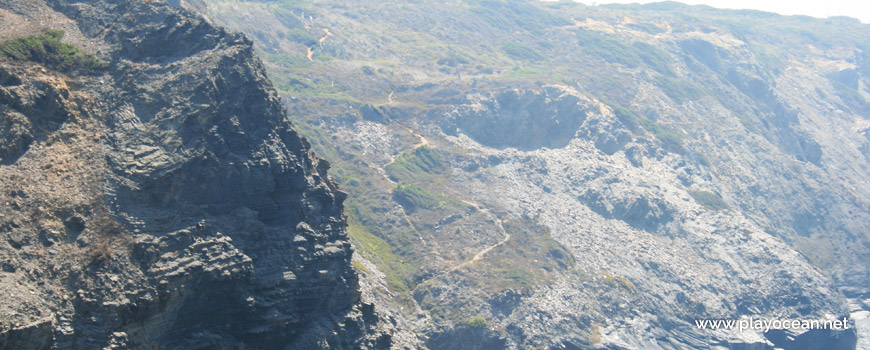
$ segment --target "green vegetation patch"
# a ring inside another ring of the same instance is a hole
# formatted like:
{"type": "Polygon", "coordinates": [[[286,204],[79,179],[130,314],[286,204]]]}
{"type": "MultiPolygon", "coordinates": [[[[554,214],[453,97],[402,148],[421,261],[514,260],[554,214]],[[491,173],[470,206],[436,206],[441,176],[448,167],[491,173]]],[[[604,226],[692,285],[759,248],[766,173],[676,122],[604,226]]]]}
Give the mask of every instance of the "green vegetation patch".
{"type": "Polygon", "coordinates": [[[642,133],[640,127],[646,119],[633,111],[623,106],[608,100],[602,99],[602,101],[612,109],[615,116],[631,131],[636,134],[642,133]]]}
{"type": "Polygon", "coordinates": [[[415,185],[400,183],[394,188],[393,194],[396,200],[408,210],[412,212],[417,209],[442,209],[448,206],[451,201],[445,194],[435,194],[415,185]]]}
{"type": "Polygon", "coordinates": [[[452,51],[449,52],[447,57],[442,58],[437,61],[437,64],[445,66],[454,67],[461,65],[469,64],[471,62],[469,58],[465,56],[452,51]]]}
{"type": "MultiPolygon", "coordinates": [[[[361,255],[376,265],[385,274],[388,284],[394,291],[401,292],[406,292],[410,289],[408,282],[410,278],[419,268],[415,263],[410,262],[395,252],[393,247],[383,239],[374,234],[366,227],[351,220],[348,226],[348,235],[355,246],[361,255]]],[[[361,264],[357,271],[366,271],[361,264]]]]}
{"type": "MultiPolygon", "coordinates": [[[[376,265],[385,276],[390,289],[396,296],[395,300],[413,310],[409,292],[415,287],[415,275],[420,270],[419,257],[414,256],[419,244],[419,235],[413,227],[402,224],[396,225],[385,220],[383,212],[393,205],[393,199],[389,192],[392,185],[378,175],[370,168],[356,163],[353,147],[347,151],[333,141],[328,131],[320,127],[312,120],[302,119],[295,124],[302,135],[311,142],[312,147],[318,155],[329,160],[332,166],[330,173],[349,195],[344,204],[348,222],[348,236],[359,254],[376,265]]],[[[364,266],[353,264],[357,271],[365,271],[364,266]]]]}
{"type": "Polygon", "coordinates": [[[716,211],[730,208],[719,195],[708,191],[698,190],[689,191],[689,193],[696,201],[707,209],[716,211]]]}
{"type": "Polygon", "coordinates": [[[511,234],[511,238],[502,246],[488,254],[482,265],[473,268],[483,273],[477,280],[481,287],[494,293],[498,293],[507,289],[529,289],[552,278],[554,274],[572,271],[575,267],[575,260],[573,255],[564,247],[552,238],[548,228],[528,219],[523,220],[505,220],[504,225],[505,230],[511,234]]]}
{"type": "Polygon", "coordinates": [[[334,148],[330,147],[332,140],[330,139],[327,131],[310,122],[300,122],[295,124],[295,126],[300,132],[311,144],[318,156],[324,158],[332,164],[337,164],[342,158],[334,148]]]}
{"type": "Polygon", "coordinates": [[[289,39],[298,43],[302,44],[306,46],[312,46],[318,43],[319,38],[309,32],[303,28],[297,28],[290,28],[284,35],[289,39]]]}
{"type": "Polygon", "coordinates": [[[686,136],[681,132],[674,130],[665,129],[655,121],[639,115],[633,111],[625,107],[611,101],[603,100],[604,103],[610,106],[617,118],[630,130],[635,133],[640,133],[640,126],[654,135],[662,144],[665,149],[672,152],[683,154],[686,150],[681,146],[686,136]]]}
{"type": "Polygon", "coordinates": [[[544,29],[551,27],[570,25],[571,21],[568,19],[554,14],[537,6],[532,2],[521,0],[474,0],[468,2],[476,5],[469,10],[477,16],[498,29],[509,30],[513,31],[512,28],[519,27],[535,34],[541,34],[544,29]]]}
{"type": "Polygon", "coordinates": [[[839,81],[829,78],[829,80],[839,96],[843,101],[845,103],[853,107],[861,108],[867,105],[867,100],[862,96],[860,92],[839,81]]]}
{"type": "Polygon", "coordinates": [[[612,35],[608,35],[584,29],[577,29],[576,31],[578,42],[583,48],[585,53],[591,55],[599,57],[608,62],[621,64],[628,67],[635,68],[645,65],[663,74],[674,75],[669,66],[670,58],[666,52],[651,45],[646,43],[640,42],[627,43],[612,35]]]}
{"type": "MultiPolygon", "coordinates": [[[[257,54],[264,58],[268,62],[282,68],[286,69],[299,68],[299,69],[310,68],[313,64],[304,56],[293,54],[282,53],[276,53],[265,50],[257,49],[257,50],[257,54]]],[[[278,78],[282,78],[286,74],[293,74],[291,73],[282,72],[282,74],[275,74],[269,78],[274,81],[278,78]]]]}
{"type": "Polygon", "coordinates": [[[523,60],[534,61],[538,61],[543,59],[543,55],[534,49],[524,44],[516,42],[510,42],[502,45],[501,50],[513,58],[523,60]]]}
{"type": "Polygon", "coordinates": [[[706,95],[704,91],[693,83],[684,80],[663,76],[658,76],[655,80],[658,87],[669,97],[677,103],[681,103],[692,100],[696,100],[706,95]]]}
{"type": "MultiPolygon", "coordinates": [[[[276,89],[283,95],[287,95],[296,97],[313,99],[334,100],[353,102],[360,102],[356,97],[351,96],[347,90],[331,81],[323,79],[313,80],[296,73],[295,69],[289,71],[285,74],[273,74],[270,77],[276,89]]],[[[300,56],[284,55],[277,61],[281,63],[285,62],[289,65],[310,65],[306,58],[300,56]]],[[[318,60],[329,60],[330,57],[323,55],[317,55],[318,60]]]]}
{"type": "Polygon", "coordinates": [[[656,34],[664,33],[667,30],[652,23],[645,22],[643,23],[630,23],[625,26],[640,31],[655,35],[656,34]]]}
{"type": "Polygon", "coordinates": [[[546,72],[538,68],[524,68],[522,69],[518,69],[506,72],[498,76],[498,79],[507,81],[538,80],[542,80],[551,79],[546,72]]]}
{"type": "Polygon", "coordinates": [[[355,271],[360,274],[367,274],[372,272],[359,261],[357,260],[352,260],[352,265],[355,271]]]}
{"type": "Polygon", "coordinates": [[[429,182],[434,175],[439,175],[447,173],[449,169],[445,164],[443,156],[440,151],[426,146],[421,146],[397,156],[392,163],[388,165],[385,169],[390,177],[395,181],[416,182],[422,181],[429,182]]]}
{"type": "Polygon", "coordinates": [[[622,276],[618,276],[609,274],[604,272],[603,276],[604,280],[629,292],[634,292],[635,288],[634,284],[622,276]]]}
{"type": "Polygon", "coordinates": [[[437,321],[449,321],[465,325],[474,324],[478,327],[488,326],[484,315],[479,317],[475,311],[479,302],[478,295],[496,295],[509,289],[522,294],[528,294],[540,286],[552,281],[560,275],[570,274],[582,277],[576,266],[576,261],[570,251],[553,239],[547,227],[530,218],[517,219],[501,217],[504,230],[512,237],[503,244],[489,251],[482,259],[453,272],[450,277],[438,277],[420,284],[414,291],[414,296],[421,308],[425,310],[437,321]],[[443,289],[436,287],[449,282],[443,278],[460,278],[469,289],[482,293],[463,294],[446,301],[442,298],[443,289]]]}
{"type": "Polygon", "coordinates": [[[744,128],[751,132],[758,132],[758,128],[753,124],[753,122],[746,117],[744,116],[738,116],[738,120],[744,128]]]}
{"type": "Polygon", "coordinates": [[[639,59],[651,68],[665,75],[674,75],[674,73],[670,67],[671,58],[666,52],[652,45],[638,41],[632,42],[632,47],[634,48],[639,59]]]}
{"type": "Polygon", "coordinates": [[[644,128],[651,131],[662,144],[665,149],[675,153],[684,154],[685,150],[682,145],[685,138],[685,136],[682,132],[675,130],[664,129],[657,123],[647,119],[642,120],[644,128]]]}
{"type": "Polygon", "coordinates": [[[64,34],[62,30],[49,30],[44,33],[7,40],[0,44],[0,53],[12,59],[31,61],[43,64],[57,70],[69,73],[78,71],[89,72],[106,68],[107,64],[101,61],[91,54],[87,53],[72,45],[66,44],[60,41],[64,34]]]}

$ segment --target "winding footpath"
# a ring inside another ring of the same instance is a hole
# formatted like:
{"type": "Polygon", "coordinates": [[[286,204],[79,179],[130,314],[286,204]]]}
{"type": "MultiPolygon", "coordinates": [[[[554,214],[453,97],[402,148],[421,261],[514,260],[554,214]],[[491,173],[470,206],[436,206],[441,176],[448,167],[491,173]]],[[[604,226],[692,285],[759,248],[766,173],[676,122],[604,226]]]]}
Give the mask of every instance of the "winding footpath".
{"type": "MultiPolygon", "coordinates": [[[[483,259],[490,251],[507,243],[511,239],[511,235],[505,230],[503,221],[497,216],[480,204],[465,200],[459,200],[472,207],[477,211],[489,216],[495,223],[503,237],[499,242],[485,247],[479,251],[470,259],[466,261],[448,268],[439,273],[428,278],[425,280],[430,280],[434,278],[452,273],[483,259]]],[[[429,141],[423,136],[415,132],[406,126],[399,125],[418,138],[419,142],[412,146],[409,150],[411,151],[429,145],[429,141]]],[[[418,235],[421,241],[425,242],[422,236],[422,233],[418,231],[403,208],[401,208],[404,220],[418,235]]],[[[391,157],[390,161],[384,165],[384,169],[391,164],[393,164],[396,158],[408,151],[408,149],[391,157]]],[[[382,174],[389,183],[396,184],[387,174],[384,170],[382,174]]]]}
{"type": "Polygon", "coordinates": [[[488,253],[494,249],[508,242],[511,238],[510,234],[504,229],[504,225],[502,220],[488,210],[475,203],[468,201],[462,200],[460,201],[471,206],[477,210],[491,217],[496,223],[499,230],[503,234],[503,239],[497,243],[483,249],[473,256],[473,258],[465,262],[448,269],[448,273],[458,270],[480,260],[488,253]]]}
{"type": "MultiPolygon", "coordinates": [[[[416,133],[406,127],[402,126],[407,130],[419,139],[418,143],[414,145],[410,148],[410,152],[411,151],[415,150],[421,147],[428,146],[429,144],[428,140],[423,136],[416,133]]],[[[409,151],[404,151],[390,157],[390,161],[384,165],[384,168],[394,163],[396,158],[401,155],[409,151]]],[[[394,180],[393,182],[387,175],[388,181],[395,184],[394,180]]]]}
{"type": "MultiPolygon", "coordinates": [[[[324,32],[324,36],[320,38],[319,37],[318,44],[321,44],[326,41],[328,37],[333,36],[333,35],[329,30],[328,28],[321,28],[324,32]]],[[[309,61],[313,61],[313,56],[314,52],[313,49],[314,45],[307,47],[307,57],[309,61]]]]}

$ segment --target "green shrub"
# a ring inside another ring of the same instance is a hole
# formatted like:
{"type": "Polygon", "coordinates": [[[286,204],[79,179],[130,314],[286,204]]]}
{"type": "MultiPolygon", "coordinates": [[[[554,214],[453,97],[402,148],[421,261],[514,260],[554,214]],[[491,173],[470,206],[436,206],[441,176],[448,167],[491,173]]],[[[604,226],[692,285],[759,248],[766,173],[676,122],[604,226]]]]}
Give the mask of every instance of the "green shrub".
{"type": "Polygon", "coordinates": [[[730,209],[730,208],[719,195],[708,191],[698,190],[693,190],[688,193],[700,204],[706,208],[710,210],[717,210],[730,209]]]}
{"type": "Polygon", "coordinates": [[[486,319],[479,315],[476,315],[466,320],[465,323],[468,327],[476,329],[482,330],[486,329],[487,325],[487,323],[486,319]]]}
{"type": "Polygon", "coordinates": [[[64,72],[83,71],[88,72],[106,68],[107,64],[101,61],[92,55],[74,46],[60,42],[65,32],[58,30],[49,30],[44,33],[7,40],[0,44],[0,53],[10,58],[18,60],[24,60],[36,62],[64,72]]]}
{"type": "Polygon", "coordinates": [[[604,280],[619,287],[624,289],[629,292],[634,292],[635,288],[634,284],[629,281],[625,278],[621,276],[617,276],[605,273],[603,275],[604,280]]]}
{"type": "Polygon", "coordinates": [[[694,157],[693,157],[700,165],[709,167],[711,164],[708,158],[702,153],[695,151],[694,153],[693,151],[694,157]]]}
{"type": "Polygon", "coordinates": [[[354,259],[353,261],[352,259],[352,265],[355,271],[360,274],[368,274],[372,272],[367,268],[359,261],[354,259]]]}
{"type": "Polygon", "coordinates": [[[748,131],[752,132],[756,132],[758,131],[757,127],[753,124],[753,122],[747,118],[743,116],[738,116],[738,119],[742,126],[743,125],[748,131]]]}
{"type": "Polygon", "coordinates": [[[451,67],[455,67],[459,65],[469,64],[470,60],[466,57],[457,53],[453,52],[449,52],[448,56],[440,59],[437,62],[438,65],[448,66],[451,67]]]}
{"type": "Polygon", "coordinates": [[[664,148],[668,151],[681,154],[685,154],[685,150],[682,145],[683,140],[685,139],[685,135],[681,132],[674,130],[665,130],[658,127],[659,132],[655,132],[656,137],[661,141],[664,148]]]}

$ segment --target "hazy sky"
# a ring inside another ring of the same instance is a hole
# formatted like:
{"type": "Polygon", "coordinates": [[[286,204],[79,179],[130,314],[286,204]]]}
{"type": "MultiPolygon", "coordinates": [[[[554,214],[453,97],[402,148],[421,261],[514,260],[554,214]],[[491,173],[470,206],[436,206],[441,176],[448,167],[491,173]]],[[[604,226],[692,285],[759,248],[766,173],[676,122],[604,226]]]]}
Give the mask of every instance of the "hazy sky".
{"type": "MultiPolygon", "coordinates": [[[[754,9],[788,15],[805,15],[823,18],[831,16],[847,16],[860,19],[863,23],[870,23],[870,1],[866,0],[678,0],[678,2],[696,5],[703,4],[718,8],[735,9],[754,9]]],[[[587,4],[595,2],[599,4],[610,3],[648,3],[657,1],[639,0],[581,0],[580,2],[587,4]]]]}

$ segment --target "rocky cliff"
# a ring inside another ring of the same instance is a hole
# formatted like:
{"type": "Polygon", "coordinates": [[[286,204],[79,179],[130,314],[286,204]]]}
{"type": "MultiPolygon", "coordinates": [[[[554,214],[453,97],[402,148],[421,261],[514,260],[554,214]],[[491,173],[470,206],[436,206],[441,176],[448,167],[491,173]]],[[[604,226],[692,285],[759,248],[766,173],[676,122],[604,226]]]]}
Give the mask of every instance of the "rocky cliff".
{"type": "Polygon", "coordinates": [[[162,1],[4,1],[0,6],[0,38],[6,43],[0,60],[0,130],[2,137],[0,176],[0,349],[238,349],[386,348],[403,343],[392,320],[361,299],[358,277],[350,265],[352,252],[341,210],[345,196],[327,175],[328,163],[316,157],[289,121],[248,38],[211,25],[195,14],[162,1]],[[14,44],[40,48],[13,55],[8,43],[24,38],[14,44]],[[77,58],[68,66],[54,57],[57,52],[77,58]]]}

